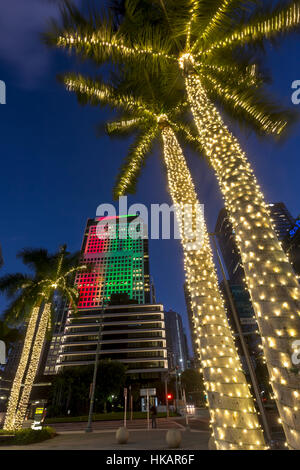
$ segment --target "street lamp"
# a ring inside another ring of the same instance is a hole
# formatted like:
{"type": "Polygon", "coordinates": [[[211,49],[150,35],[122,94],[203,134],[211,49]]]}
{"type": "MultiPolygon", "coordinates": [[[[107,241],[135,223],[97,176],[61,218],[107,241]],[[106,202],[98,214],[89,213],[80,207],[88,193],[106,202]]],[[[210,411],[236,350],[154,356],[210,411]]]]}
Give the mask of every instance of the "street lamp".
{"type": "MultiPolygon", "coordinates": [[[[95,393],[96,381],[98,365],[98,360],[100,351],[100,347],[101,343],[100,344],[102,329],[102,320],[100,316],[99,324],[98,337],[96,352],[94,367],[93,378],[91,394],[89,411],[88,420],[86,431],[87,432],[92,432],[92,417],[94,405],[95,393]]],[[[101,315],[103,314],[104,310],[104,300],[103,298],[102,304],[101,315]]]]}

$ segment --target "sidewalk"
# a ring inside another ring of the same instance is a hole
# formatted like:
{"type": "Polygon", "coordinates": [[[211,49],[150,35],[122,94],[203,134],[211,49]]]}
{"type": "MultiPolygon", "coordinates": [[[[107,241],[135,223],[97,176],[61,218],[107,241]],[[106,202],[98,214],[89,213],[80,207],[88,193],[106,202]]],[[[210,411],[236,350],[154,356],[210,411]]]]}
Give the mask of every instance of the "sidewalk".
{"type": "MultiPolygon", "coordinates": [[[[143,430],[133,431],[129,431],[130,435],[128,444],[122,445],[116,444],[115,431],[96,431],[92,433],[83,433],[79,431],[70,433],[62,433],[52,439],[36,444],[21,446],[13,446],[1,447],[0,450],[167,450],[166,439],[166,431],[158,430],[141,431],[143,430]]],[[[182,430],[182,444],[180,449],[189,450],[208,450],[209,433],[206,431],[190,431],[182,430]]]]}
{"type": "MultiPolygon", "coordinates": [[[[58,433],[63,433],[75,431],[84,432],[87,426],[87,422],[72,422],[68,423],[53,423],[48,426],[54,427],[58,433]]],[[[93,431],[112,431],[116,430],[124,425],[124,420],[112,420],[110,421],[93,421],[92,425],[93,431]]],[[[162,430],[166,430],[171,428],[175,428],[184,429],[184,420],[179,418],[182,423],[174,421],[176,419],[157,418],[157,428],[162,430]]],[[[136,419],[132,421],[128,420],[127,425],[128,430],[140,430],[144,431],[147,430],[148,424],[146,419],[136,419]]],[[[150,426],[151,428],[151,421],[150,426]]]]}

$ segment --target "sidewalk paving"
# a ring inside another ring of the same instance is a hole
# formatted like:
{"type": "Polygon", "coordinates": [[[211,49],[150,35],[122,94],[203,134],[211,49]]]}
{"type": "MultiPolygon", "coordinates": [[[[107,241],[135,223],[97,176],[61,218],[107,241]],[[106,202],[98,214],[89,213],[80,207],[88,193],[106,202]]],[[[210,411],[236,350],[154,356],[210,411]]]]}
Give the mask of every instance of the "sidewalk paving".
{"type": "MultiPolygon", "coordinates": [[[[87,422],[71,422],[67,423],[53,423],[48,426],[54,427],[58,433],[64,433],[68,431],[72,432],[77,431],[84,432],[87,426],[87,422]]],[[[100,421],[93,421],[92,425],[93,431],[107,431],[105,430],[112,431],[116,430],[124,425],[124,421],[122,420],[100,421]]],[[[166,430],[172,428],[178,428],[183,429],[185,428],[183,419],[178,419],[184,424],[182,424],[174,419],[158,418],[157,421],[157,428],[159,429],[166,430]]],[[[146,419],[136,419],[132,421],[127,420],[127,426],[128,430],[147,430],[148,424],[146,419]]],[[[151,420],[150,425],[151,427],[151,420]]],[[[47,423],[44,424],[48,425],[47,423]]]]}
{"type": "MultiPolygon", "coordinates": [[[[166,442],[166,431],[160,429],[154,430],[130,430],[129,433],[130,434],[128,443],[124,445],[116,444],[115,431],[96,431],[92,433],[84,433],[80,431],[62,433],[52,439],[39,443],[21,446],[11,446],[1,447],[1,450],[168,450],[166,442]]],[[[182,430],[182,444],[179,449],[186,450],[207,450],[210,435],[208,431],[182,430]]]]}

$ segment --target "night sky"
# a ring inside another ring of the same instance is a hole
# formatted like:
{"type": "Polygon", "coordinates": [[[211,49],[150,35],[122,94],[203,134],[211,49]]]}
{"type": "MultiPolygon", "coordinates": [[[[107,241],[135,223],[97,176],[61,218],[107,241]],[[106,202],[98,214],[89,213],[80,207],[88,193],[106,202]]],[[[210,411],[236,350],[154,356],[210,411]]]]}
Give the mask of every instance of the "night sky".
{"type": "MultiPolygon", "coordinates": [[[[5,81],[7,88],[7,105],[0,105],[0,123],[1,179],[0,190],[1,212],[0,240],[5,264],[0,273],[25,271],[20,261],[16,259],[16,253],[24,247],[45,247],[52,251],[57,250],[60,244],[67,243],[69,251],[79,251],[87,217],[94,217],[98,204],[112,202],[112,188],[117,171],[128,149],[128,141],[96,136],[96,127],[99,122],[112,115],[109,111],[101,110],[94,107],[81,107],[73,94],[68,93],[56,80],[56,75],[63,71],[83,69],[75,59],[60,51],[49,50],[40,42],[39,33],[43,31],[50,16],[57,16],[57,6],[44,0],[0,0],[0,80],[5,81]]],[[[300,213],[299,190],[299,133],[300,127],[299,122],[281,144],[270,140],[258,138],[251,134],[234,129],[249,157],[268,202],[284,201],[294,217],[300,213]]],[[[150,241],[150,270],[155,284],[158,301],[182,314],[187,326],[186,310],[183,291],[184,274],[180,241],[150,241]]],[[[300,74],[298,36],[284,40],[279,48],[267,50],[266,64],[271,70],[273,82],[270,87],[286,105],[290,105],[292,92],[291,85],[294,80],[300,80],[300,74]]],[[[142,174],[136,195],[129,197],[129,204],[136,202],[147,204],[170,202],[166,186],[166,176],[163,170],[159,147],[149,158],[142,174]]],[[[187,152],[187,156],[201,202],[205,204],[205,210],[209,231],[214,229],[218,212],[222,206],[222,200],[213,175],[205,163],[197,155],[187,152]]],[[[5,299],[0,297],[0,314],[6,304],[5,299]]]]}

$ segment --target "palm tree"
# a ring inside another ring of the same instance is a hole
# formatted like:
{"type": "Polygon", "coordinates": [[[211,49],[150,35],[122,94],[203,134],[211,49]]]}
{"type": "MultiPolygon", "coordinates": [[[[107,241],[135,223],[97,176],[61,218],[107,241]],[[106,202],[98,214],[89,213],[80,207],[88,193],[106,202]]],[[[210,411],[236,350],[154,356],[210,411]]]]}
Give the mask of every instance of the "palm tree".
{"type": "Polygon", "coordinates": [[[6,323],[8,322],[2,321],[0,319],[0,337],[4,342],[10,346],[11,345],[17,341],[21,339],[22,335],[18,329],[16,328],[12,328],[6,323]]]}
{"type": "Polygon", "coordinates": [[[26,276],[19,273],[12,275],[3,276],[0,280],[0,291],[5,292],[12,301],[5,314],[6,322],[28,322],[22,353],[10,394],[4,426],[5,430],[21,429],[24,420],[32,388],[37,371],[47,330],[51,320],[51,310],[53,294],[57,292],[69,299],[71,306],[75,308],[78,295],[77,289],[73,286],[71,278],[75,271],[87,269],[85,265],[78,265],[77,256],[66,254],[66,246],[63,246],[58,253],[51,255],[44,249],[32,249],[24,250],[18,255],[26,265],[34,270],[34,275],[26,276]],[[21,393],[23,380],[25,384],[21,393]]]}
{"type": "Polygon", "coordinates": [[[300,409],[297,404],[300,393],[299,370],[295,370],[291,361],[294,339],[300,336],[300,293],[298,281],[286,255],[277,239],[266,202],[249,163],[236,138],[231,134],[215,104],[219,104],[227,112],[263,133],[275,136],[281,136],[287,125],[291,114],[280,112],[267,97],[260,68],[256,58],[258,49],[262,51],[264,43],[299,29],[300,21],[300,0],[283,0],[276,2],[265,0],[264,5],[255,0],[162,0],[155,2],[144,0],[128,0],[123,3],[125,13],[119,25],[93,10],[87,19],[75,8],[68,4],[63,13],[63,25],[53,24],[52,32],[48,36],[48,42],[74,51],[83,57],[91,59],[99,65],[107,62],[124,65],[138,74],[145,68],[164,78],[167,86],[171,89],[174,83],[182,81],[183,89],[191,108],[205,154],[215,171],[236,236],[245,271],[245,275],[263,342],[263,347],[275,397],[289,447],[293,449],[300,449],[300,409]]]}
{"type": "MultiPolygon", "coordinates": [[[[109,135],[133,133],[137,134],[118,176],[114,191],[115,198],[134,191],[141,168],[156,139],[161,139],[163,144],[163,159],[166,166],[169,190],[176,212],[184,255],[185,270],[188,287],[191,293],[193,307],[197,314],[197,335],[205,380],[214,438],[219,449],[265,449],[264,440],[248,385],[235,347],[233,335],[229,327],[222,297],[220,292],[205,222],[192,179],[176,134],[180,134],[187,143],[191,143],[198,148],[198,137],[193,126],[185,123],[184,114],[186,103],[178,101],[174,107],[168,106],[168,98],[164,96],[158,83],[153,88],[148,75],[144,77],[143,96],[124,93],[122,88],[127,88],[130,78],[125,79],[126,87],[119,82],[117,87],[109,86],[99,80],[87,79],[79,75],[69,74],[64,76],[63,80],[68,90],[76,92],[80,102],[108,105],[119,110],[121,115],[117,120],[106,124],[109,135]],[[231,414],[235,415],[234,426],[230,421],[231,414]]],[[[135,89],[134,83],[128,88],[135,89]]]]}

